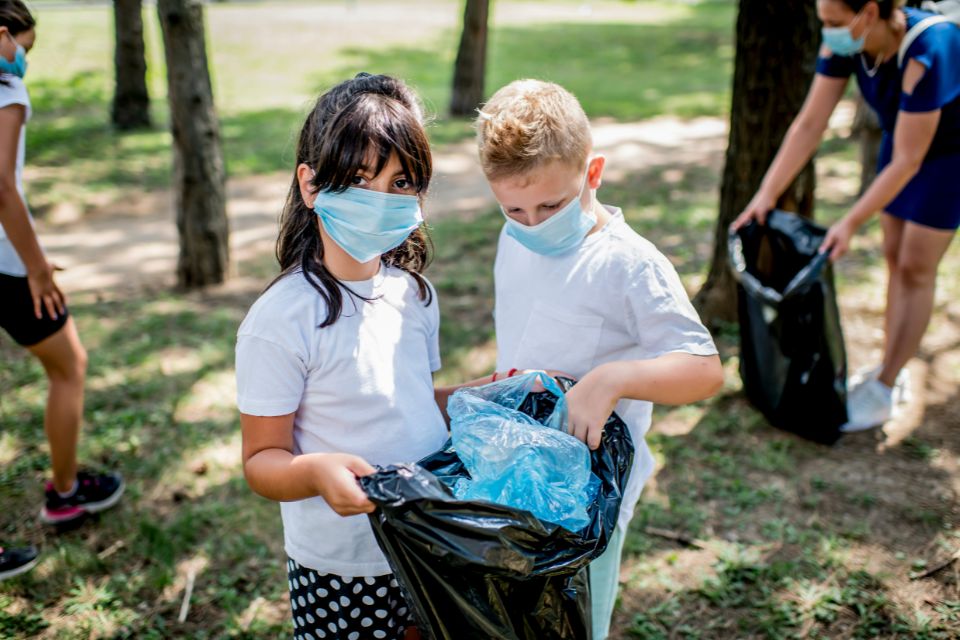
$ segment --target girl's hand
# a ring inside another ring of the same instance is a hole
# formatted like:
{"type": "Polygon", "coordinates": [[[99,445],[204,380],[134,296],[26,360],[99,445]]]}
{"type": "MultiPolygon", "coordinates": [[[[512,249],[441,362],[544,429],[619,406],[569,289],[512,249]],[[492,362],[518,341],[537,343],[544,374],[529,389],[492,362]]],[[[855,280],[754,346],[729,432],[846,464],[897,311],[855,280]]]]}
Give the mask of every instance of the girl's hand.
{"type": "Polygon", "coordinates": [[[844,255],[849,249],[852,237],[856,230],[856,226],[850,221],[848,217],[845,217],[830,227],[819,249],[820,253],[825,253],[829,252],[831,261],[834,262],[844,255]]]}
{"type": "Polygon", "coordinates": [[[331,454],[319,454],[316,459],[314,481],[317,491],[338,515],[347,516],[373,512],[376,507],[367,497],[357,482],[357,478],[375,473],[376,469],[360,457],[348,454],[335,453],[331,454]]]}
{"type": "Polygon", "coordinates": [[[757,192],[740,215],[734,221],[730,227],[730,231],[735,231],[755,220],[763,226],[766,222],[766,218],[769,212],[775,208],[775,199],[762,190],[757,192]]]}
{"type": "Polygon", "coordinates": [[[50,318],[56,319],[65,313],[66,298],[54,281],[53,273],[56,268],[52,263],[44,261],[43,267],[36,270],[28,270],[27,279],[33,302],[35,316],[38,320],[42,318],[42,309],[46,309],[50,318]]]}
{"type": "Polygon", "coordinates": [[[592,451],[599,447],[604,426],[620,397],[614,380],[610,380],[603,368],[596,368],[586,375],[566,394],[571,435],[586,443],[592,451]]]}

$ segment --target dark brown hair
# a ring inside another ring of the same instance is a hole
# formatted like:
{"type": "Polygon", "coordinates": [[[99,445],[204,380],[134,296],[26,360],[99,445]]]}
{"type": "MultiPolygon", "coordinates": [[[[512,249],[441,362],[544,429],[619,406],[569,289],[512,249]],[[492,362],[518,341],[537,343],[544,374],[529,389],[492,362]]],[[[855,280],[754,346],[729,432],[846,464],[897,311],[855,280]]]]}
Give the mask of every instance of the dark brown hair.
{"type": "Polygon", "coordinates": [[[871,2],[876,2],[879,8],[879,17],[885,20],[890,18],[894,9],[903,4],[900,0],[840,0],[845,4],[852,9],[855,13],[859,13],[864,7],[871,2]]]}
{"type": "MultiPolygon", "coordinates": [[[[421,197],[426,193],[432,174],[432,163],[429,145],[423,126],[422,110],[414,93],[401,81],[388,76],[361,73],[353,79],[340,83],[322,95],[308,116],[299,136],[295,167],[305,163],[316,172],[310,186],[317,191],[344,192],[372,152],[378,159],[373,173],[378,175],[395,151],[407,180],[413,184],[421,197]]],[[[315,212],[304,202],[295,170],[290,190],[282,213],[276,251],[282,274],[270,286],[284,276],[299,270],[327,304],[327,316],[320,327],[330,326],[340,317],[343,305],[343,291],[358,299],[369,302],[332,275],[323,264],[323,248],[315,212]]],[[[420,299],[428,305],[432,303],[432,292],[420,273],[430,262],[432,245],[422,226],[409,235],[402,245],[380,256],[382,264],[399,268],[411,275],[418,285],[420,299]]]]}
{"type": "Polygon", "coordinates": [[[21,0],[0,0],[0,26],[6,26],[12,35],[16,35],[35,27],[36,22],[30,11],[21,0]]]}

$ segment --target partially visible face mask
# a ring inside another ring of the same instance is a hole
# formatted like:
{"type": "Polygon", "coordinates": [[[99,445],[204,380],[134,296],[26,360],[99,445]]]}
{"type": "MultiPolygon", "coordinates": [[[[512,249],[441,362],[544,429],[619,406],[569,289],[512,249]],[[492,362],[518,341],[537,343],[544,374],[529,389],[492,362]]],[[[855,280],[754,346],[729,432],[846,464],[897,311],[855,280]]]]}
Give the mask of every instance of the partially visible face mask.
{"type": "Polygon", "coordinates": [[[26,53],[24,47],[7,31],[7,35],[13,40],[16,47],[15,57],[13,62],[8,61],[4,56],[0,55],[0,73],[11,74],[23,78],[27,69],[27,62],[25,57],[26,53]]]}
{"type": "Polygon", "coordinates": [[[859,38],[853,38],[852,33],[852,26],[860,16],[859,13],[849,25],[841,27],[822,27],[823,43],[830,49],[833,54],[840,56],[851,56],[862,52],[864,47],[866,32],[859,38]]]}
{"type": "Polygon", "coordinates": [[[414,195],[389,194],[350,186],[343,192],[322,191],[318,193],[313,207],[330,238],[355,260],[361,263],[366,263],[400,245],[423,221],[419,198],[414,195]]]}
{"type": "Polygon", "coordinates": [[[566,253],[578,247],[596,223],[597,219],[592,209],[584,212],[581,202],[587,181],[588,170],[584,176],[578,195],[548,219],[534,226],[524,225],[511,218],[501,206],[501,210],[506,220],[506,233],[533,252],[547,256],[554,256],[566,253]]]}

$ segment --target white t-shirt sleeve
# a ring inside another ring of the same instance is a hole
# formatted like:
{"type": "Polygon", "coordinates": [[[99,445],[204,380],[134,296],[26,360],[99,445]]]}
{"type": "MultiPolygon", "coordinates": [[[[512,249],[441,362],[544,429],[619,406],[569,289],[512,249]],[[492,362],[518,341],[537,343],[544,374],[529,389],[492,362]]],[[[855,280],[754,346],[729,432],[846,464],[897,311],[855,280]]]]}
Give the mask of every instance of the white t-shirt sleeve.
{"type": "Polygon", "coordinates": [[[15,104],[24,106],[26,111],[25,116],[25,121],[29,120],[31,113],[31,108],[28,93],[22,79],[16,76],[7,74],[3,76],[3,80],[7,85],[0,84],[0,109],[15,104]]]}
{"type": "Polygon", "coordinates": [[[439,335],[440,323],[440,317],[439,300],[436,290],[429,284],[432,295],[432,301],[428,309],[430,325],[430,331],[427,344],[430,370],[433,372],[440,370],[442,365],[440,353],[439,335]]]}
{"type": "Polygon", "coordinates": [[[643,264],[634,274],[628,287],[625,307],[627,311],[628,329],[643,351],[645,359],[652,359],[668,353],[680,352],[706,356],[718,353],[711,335],[703,325],[691,303],[676,271],[665,257],[657,256],[643,264]]]}
{"type": "Polygon", "coordinates": [[[236,355],[237,402],[240,413],[259,416],[277,416],[290,414],[298,409],[304,392],[307,374],[307,366],[303,358],[275,342],[253,335],[240,335],[237,340],[236,355]]]}

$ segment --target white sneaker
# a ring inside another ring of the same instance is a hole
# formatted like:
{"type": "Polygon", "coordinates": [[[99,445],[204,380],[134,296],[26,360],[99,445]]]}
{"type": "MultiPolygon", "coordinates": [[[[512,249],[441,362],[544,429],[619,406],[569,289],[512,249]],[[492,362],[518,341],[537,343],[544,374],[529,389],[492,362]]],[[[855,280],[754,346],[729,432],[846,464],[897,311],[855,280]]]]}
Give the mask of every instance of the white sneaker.
{"type": "MultiPolygon", "coordinates": [[[[912,402],[912,389],[910,371],[905,367],[900,370],[895,381],[893,389],[894,415],[897,413],[897,409],[912,402]]],[[[862,384],[868,380],[876,380],[883,365],[878,365],[873,367],[862,367],[849,376],[848,381],[848,388],[852,389],[862,384]]]]}
{"type": "Polygon", "coordinates": [[[867,379],[851,389],[848,395],[847,405],[848,411],[848,422],[840,427],[841,432],[847,433],[865,430],[880,426],[892,417],[894,404],[893,390],[876,379],[867,379]]]}

